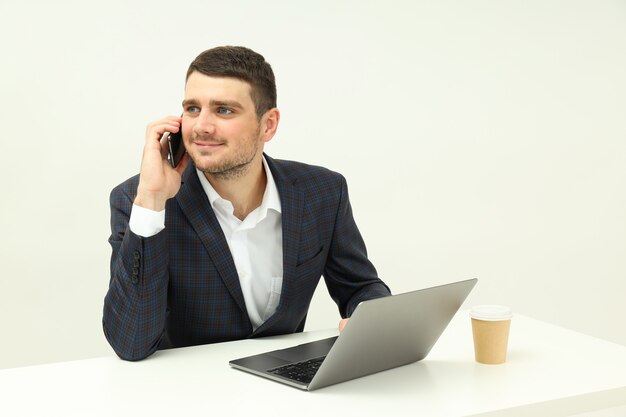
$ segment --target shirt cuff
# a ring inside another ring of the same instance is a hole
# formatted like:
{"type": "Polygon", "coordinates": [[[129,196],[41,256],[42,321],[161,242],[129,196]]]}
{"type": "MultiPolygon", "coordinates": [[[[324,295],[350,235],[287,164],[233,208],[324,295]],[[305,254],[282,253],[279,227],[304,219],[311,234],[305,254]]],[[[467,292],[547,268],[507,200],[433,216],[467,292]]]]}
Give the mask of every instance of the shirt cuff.
{"type": "Polygon", "coordinates": [[[130,230],[137,235],[143,237],[147,238],[155,235],[165,228],[165,210],[159,211],[155,211],[133,204],[129,224],[130,230]]]}

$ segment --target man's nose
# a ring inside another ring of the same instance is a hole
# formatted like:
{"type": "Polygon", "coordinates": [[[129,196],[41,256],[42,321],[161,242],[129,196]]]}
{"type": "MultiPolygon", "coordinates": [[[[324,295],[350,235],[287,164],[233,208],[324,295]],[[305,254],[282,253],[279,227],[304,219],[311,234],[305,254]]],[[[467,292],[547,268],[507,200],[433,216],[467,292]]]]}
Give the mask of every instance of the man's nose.
{"type": "Polygon", "coordinates": [[[202,110],[195,120],[193,130],[195,134],[200,135],[211,135],[215,133],[215,121],[213,116],[210,112],[202,110]]]}

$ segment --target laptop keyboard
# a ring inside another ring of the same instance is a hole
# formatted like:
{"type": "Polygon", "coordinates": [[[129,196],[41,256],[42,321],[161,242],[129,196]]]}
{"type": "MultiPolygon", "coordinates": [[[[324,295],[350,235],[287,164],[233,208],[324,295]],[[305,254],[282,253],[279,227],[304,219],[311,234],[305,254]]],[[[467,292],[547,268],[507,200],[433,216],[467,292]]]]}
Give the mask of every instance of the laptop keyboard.
{"type": "Polygon", "coordinates": [[[304,383],[310,383],[316,373],[324,360],[325,356],[316,358],[301,362],[293,363],[267,370],[267,372],[304,383]]]}

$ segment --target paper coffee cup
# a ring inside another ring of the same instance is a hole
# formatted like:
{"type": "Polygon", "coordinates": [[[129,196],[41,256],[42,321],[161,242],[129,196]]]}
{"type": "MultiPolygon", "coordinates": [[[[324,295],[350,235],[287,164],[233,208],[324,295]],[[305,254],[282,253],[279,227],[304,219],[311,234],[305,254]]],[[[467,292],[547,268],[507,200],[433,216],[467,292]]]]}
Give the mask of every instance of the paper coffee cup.
{"type": "Polygon", "coordinates": [[[472,324],[475,358],[477,362],[485,364],[500,364],[506,361],[507,350],[511,319],[513,315],[511,309],[505,306],[493,305],[483,305],[474,307],[470,312],[472,324]]]}

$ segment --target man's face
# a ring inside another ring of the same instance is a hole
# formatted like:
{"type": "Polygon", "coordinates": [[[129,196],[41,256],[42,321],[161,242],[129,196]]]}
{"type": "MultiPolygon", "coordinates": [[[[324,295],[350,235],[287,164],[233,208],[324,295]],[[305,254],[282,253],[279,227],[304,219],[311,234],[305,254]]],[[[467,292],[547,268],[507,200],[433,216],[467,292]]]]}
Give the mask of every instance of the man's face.
{"type": "Polygon", "coordinates": [[[262,159],[263,143],[267,140],[262,133],[263,118],[259,123],[256,114],[255,107],[250,94],[250,85],[246,82],[238,79],[225,77],[211,77],[194,71],[189,77],[186,83],[183,105],[183,136],[186,149],[197,168],[211,176],[226,178],[235,178],[245,173],[252,162],[262,159]]]}

